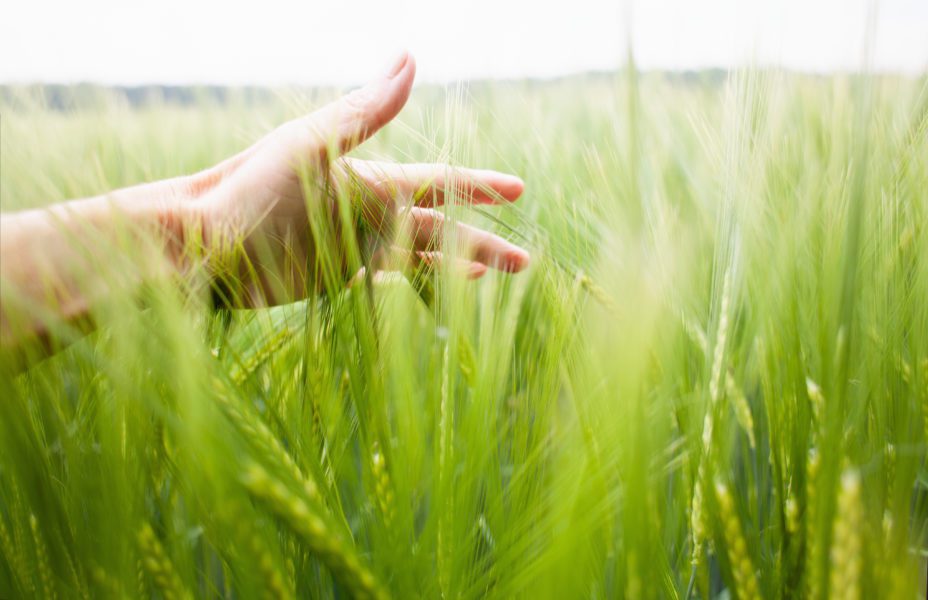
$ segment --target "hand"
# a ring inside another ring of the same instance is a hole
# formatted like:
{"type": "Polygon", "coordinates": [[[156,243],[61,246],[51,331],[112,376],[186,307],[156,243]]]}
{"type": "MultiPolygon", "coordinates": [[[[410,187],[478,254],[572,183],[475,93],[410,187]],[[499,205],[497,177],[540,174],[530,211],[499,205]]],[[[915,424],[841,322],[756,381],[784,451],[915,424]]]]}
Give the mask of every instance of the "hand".
{"type": "MultiPolygon", "coordinates": [[[[409,95],[415,74],[415,60],[404,52],[380,78],[307,116],[286,123],[244,151],[210,169],[183,180],[180,193],[187,200],[179,204],[189,219],[200,224],[209,249],[211,266],[226,282],[233,282],[231,304],[245,306],[277,304],[301,298],[323,285],[317,259],[325,252],[337,256],[335,269],[342,282],[356,274],[349,269],[348,248],[353,239],[380,264],[423,261],[437,265],[443,262],[440,250],[443,232],[449,227],[441,214],[430,207],[442,204],[451,193],[466,202],[485,203],[515,201],[523,191],[523,182],[514,176],[486,170],[454,169],[438,164],[396,164],[347,158],[343,155],[368,138],[400,112],[409,95]],[[354,230],[346,233],[337,198],[347,199],[356,216],[354,230]],[[311,221],[321,213],[331,237],[311,221]],[[337,248],[322,248],[322,236],[337,248]],[[408,246],[396,241],[406,239],[408,246]]],[[[489,267],[511,272],[523,270],[529,262],[529,253],[491,233],[462,224],[453,224],[464,256],[452,266],[471,277],[481,277],[489,267]]]]}
{"type": "Polygon", "coordinates": [[[69,323],[68,332],[85,331],[96,326],[96,312],[115,291],[135,291],[148,281],[191,268],[189,249],[205,245],[206,266],[228,305],[250,307],[288,302],[350,281],[363,267],[418,262],[448,266],[441,255],[442,239],[450,232],[460,264],[452,265],[472,277],[480,277],[490,267],[514,273],[527,267],[529,253],[491,233],[457,223],[447,223],[433,207],[452,197],[471,203],[514,202],[524,189],[520,178],[491,171],[450,168],[444,165],[382,163],[353,159],[343,156],[396,116],[409,96],[415,72],[414,60],[404,52],[387,73],[370,84],[305,117],[286,123],[240,154],[196,175],[143,184],[98,196],[0,216],[0,355],[13,355],[18,366],[31,361],[22,350],[32,338],[41,342],[41,353],[53,351],[49,335],[61,321],[69,323]],[[151,248],[161,248],[168,260],[162,261],[151,248]]]}

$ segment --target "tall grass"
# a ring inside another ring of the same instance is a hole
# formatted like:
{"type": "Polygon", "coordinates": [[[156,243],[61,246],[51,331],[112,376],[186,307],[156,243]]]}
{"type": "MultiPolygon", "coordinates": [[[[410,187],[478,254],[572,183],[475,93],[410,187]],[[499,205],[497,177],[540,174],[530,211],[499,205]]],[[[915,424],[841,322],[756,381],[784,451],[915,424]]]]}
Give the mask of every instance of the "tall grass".
{"type": "MultiPolygon", "coordinates": [[[[388,277],[270,310],[215,312],[199,292],[155,282],[140,293],[114,292],[94,316],[100,327],[85,337],[50,322],[65,349],[18,375],[6,368],[0,386],[0,597],[424,597],[469,598],[660,597],[922,597],[928,538],[928,79],[813,77],[746,70],[718,84],[648,77],[418,89],[404,115],[359,152],[363,155],[486,167],[519,173],[528,187],[518,205],[486,208],[447,207],[450,217],[488,226],[533,250],[530,272],[469,282],[445,272],[388,277]]],[[[22,103],[3,107],[0,188],[3,210],[14,210],[196,170],[227,156],[312,102],[296,96],[260,106],[107,108],[61,113],[22,103]]]]}

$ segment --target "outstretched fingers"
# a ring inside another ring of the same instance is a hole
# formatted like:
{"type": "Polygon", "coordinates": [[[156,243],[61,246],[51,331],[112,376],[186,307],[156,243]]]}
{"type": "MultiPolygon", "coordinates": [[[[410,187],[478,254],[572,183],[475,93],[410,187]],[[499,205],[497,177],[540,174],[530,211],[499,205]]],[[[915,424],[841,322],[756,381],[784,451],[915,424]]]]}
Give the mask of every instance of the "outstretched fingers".
{"type": "Polygon", "coordinates": [[[478,204],[494,204],[517,201],[524,189],[524,183],[519,177],[491,170],[452,167],[440,164],[416,163],[402,164],[343,158],[345,169],[352,173],[383,202],[404,201],[420,206],[438,206],[450,201],[478,204]]]}
{"type": "Polygon", "coordinates": [[[479,263],[501,271],[513,273],[521,271],[529,265],[530,255],[526,250],[492,233],[461,223],[446,225],[444,216],[439,212],[426,208],[414,207],[409,210],[406,222],[406,230],[411,240],[413,249],[418,252],[432,252],[443,247],[448,242],[454,242],[458,247],[459,256],[467,260],[479,263]]]}
{"type": "Polygon", "coordinates": [[[410,273],[425,267],[439,271],[448,270],[455,274],[471,279],[477,279],[483,276],[487,271],[488,267],[484,264],[464,258],[457,257],[447,258],[439,251],[414,251],[395,245],[390,247],[379,268],[410,273]]]}

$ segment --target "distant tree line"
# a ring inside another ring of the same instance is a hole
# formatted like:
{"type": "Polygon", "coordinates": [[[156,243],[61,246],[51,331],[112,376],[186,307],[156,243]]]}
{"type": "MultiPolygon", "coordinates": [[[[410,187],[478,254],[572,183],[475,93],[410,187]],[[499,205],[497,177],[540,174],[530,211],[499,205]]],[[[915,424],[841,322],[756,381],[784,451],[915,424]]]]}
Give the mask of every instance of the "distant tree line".
{"type": "Polygon", "coordinates": [[[276,98],[275,91],[270,88],[254,86],[236,87],[209,85],[184,86],[178,85],[108,86],[86,83],[74,84],[52,84],[0,85],[0,103],[7,106],[20,107],[34,106],[63,111],[90,109],[123,105],[134,108],[165,105],[186,106],[209,104],[220,105],[235,104],[254,105],[268,103],[276,98]]]}
{"type": "MultiPolygon", "coordinates": [[[[19,108],[33,107],[59,111],[86,110],[122,106],[137,108],[168,105],[177,106],[227,105],[253,106],[272,102],[279,97],[279,90],[270,87],[252,86],[187,85],[167,85],[111,86],[89,83],[72,84],[0,84],[0,106],[19,108]]],[[[649,77],[656,74],[674,83],[688,85],[719,85],[725,81],[727,74],[724,69],[709,69],[696,71],[645,73],[649,77]]],[[[601,71],[540,80],[511,80],[510,83],[537,85],[572,80],[605,80],[617,77],[623,77],[621,73],[601,71]]],[[[492,82],[479,80],[469,83],[476,89],[492,82]]],[[[311,88],[301,88],[305,91],[311,88]]]]}

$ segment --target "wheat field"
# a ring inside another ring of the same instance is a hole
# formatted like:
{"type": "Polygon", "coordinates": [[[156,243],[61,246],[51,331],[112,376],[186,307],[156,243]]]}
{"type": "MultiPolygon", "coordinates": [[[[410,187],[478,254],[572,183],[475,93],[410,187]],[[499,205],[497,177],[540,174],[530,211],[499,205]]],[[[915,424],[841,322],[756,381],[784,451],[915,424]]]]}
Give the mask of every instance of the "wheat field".
{"type": "MultiPolygon", "coordinates": [[[[493,273],[474,283],[445,272],[387,273],[286,306],[257,310],[213,309],[202,287],[163,283],[106,298],[95,315],[97,330],[84,336],[63,323],[48,323],[60,351],[21,372],[4,363],[0,372],[0,598],[124,598],[924,598],[928,523],[928,79],[861,75],[808,76],[748,69],[717,77],[675,77],[654,73],[416,88],[403,115],[357,152],[359,156],[468,165],[518,173],[527,184],[519,203],[498,207],[446,206],[448,218],[482,225],[530,249],[533,265],[520,275],[493,273]]],[[[14,91],[0,105],[0,205],[8,212],[199,170],[239,150],[281,122],[318,106],[325,92],[278,91],[263,99],[205,97],[186,107],[155,101],[134,108],[115,92],[69,110],[54,109],[36,92],[14,91]]]]}

